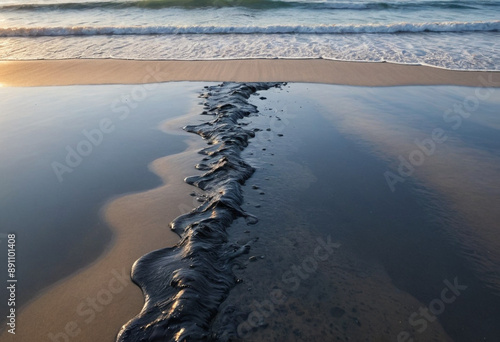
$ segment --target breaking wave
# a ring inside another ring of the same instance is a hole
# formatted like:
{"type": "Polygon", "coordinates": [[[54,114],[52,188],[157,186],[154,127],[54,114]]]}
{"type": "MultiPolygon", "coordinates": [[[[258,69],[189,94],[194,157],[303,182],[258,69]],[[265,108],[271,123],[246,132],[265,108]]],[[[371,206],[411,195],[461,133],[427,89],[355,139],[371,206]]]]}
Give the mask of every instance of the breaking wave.
{"type": "Polygon", "coordinates": [[[441,9],[469,10],[479,8],[496,7],[500,6],[499,2],[489,1],[477,1],[473,0],[451,1],[442,0],[438,1],[393,1],[389,2],[381,1],[376,2],[370,1],[363,1],[354,3],[345,1],[337,1],[333,2],[327,1],[297,1],[275,0],[141,0],[137,1],[101,1],[79,2],[62,2],[30,4],[10,4],[0,5],[0,9],[5,10],[28,10],[32,11],[41,10],[78,10],[101,9],[141,8],[152,9],[158,9],[174,7],[184,8],[225,7],[242,7],[258,9],[300,8],[314,10],[386,10],[391,9],[398,10],[441,9]]]}
{"type": "Polygon", "coordinates": [[[500,21],[489,21],[485,22],[446,22],[381,24],[337,25],[318,25],[314,26],[298,25],[287,26],[281,25],[257,26],[205,26],[201,25],[193,26],[118,26],[96,27],[87,26],[63,27],[34,27],[0,28],[0,37],[26,37],[49,36],[88,36],[111,35],[164,35],[187,34],[357,34],[376,33],[381,34],[404,33],[439,32],[483,32],[500,31],[500,21]]]}

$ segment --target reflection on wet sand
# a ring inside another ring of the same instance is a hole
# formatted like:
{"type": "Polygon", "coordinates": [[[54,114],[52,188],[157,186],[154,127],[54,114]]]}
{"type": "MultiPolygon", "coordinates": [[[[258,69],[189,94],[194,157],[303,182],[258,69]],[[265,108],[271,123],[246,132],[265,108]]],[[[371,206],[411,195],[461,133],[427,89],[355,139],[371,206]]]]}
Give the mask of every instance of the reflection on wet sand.
{"type": "Polygon", "coordinates": [[[500,264],[500,236],[498,232],[500,193],[498,182],[500,175],[499,135],[500,119],[497,114],[499,94],[497,89],[445,87],[409,88],[392,91],[399,94],[390,102],[386,101],[391,89],[372,89],[369,96],[379,102],[373,107],[363,97],[368,96],[354,89],[336,104],[338,109],[324,115],[340,128],[342,132],[366,143],[392,164],[383,175],[388,185],[388,190],[395,191],[408,179],[420,183],[430,191],[445,201],[446,209],[433,207],[441,211],[450,239],[461,246],[463,252],[476,270],[492,289],[500,294],[500,274],[497,269],[500,264]],[[356,107],[355,112],[350,111],[354,102],[356,107]]]}
{"type": "MultiPolygon", "coordinates": [[[[256,213],[261,222],[250,230],[241,221],[230,228],[231,238],[241,243],[259,237],[248,259],[243,261],[237,274],[244,282],[235,288],[222,306],[220,312],[234,312],[240,339],[251,341],[269,340],[320,341],[327,339],[385,341],[390,340],[441,341],[452,340],[461,341],[498,336],[499,298],[486,285],[491,285],[496,273],[480,268],[476,264],[494,267],[495,259],[472,260],[464,251],[464,242],[470,247],[477,241],[493,245],[487,234],[495,226],[482,225],[495,217],[485,206],[481,211],[490,218],[473,221],[472,212],[483,202],[499,203],[495,193],[496,157],[489,149],[476,153],[478,147],[465,145],[456,132],[447,132],[450,140],[435,147],[435,152],[392,192],[384,176],[385,171],[397,172],[398,155],[407,156],[415,147],[415,139],[425,140],[441,120],[433,107],[446,106],[463,97],[468,88],[357,88],[292,84],[284,90],[288,94],[266,94],[267,102],[259,103],[262,116],[248,121],[253,126],[263,129],[252,142],[246,156],[257,169],[245,191],[246,210],[256,213]],[[330,240],[339,247],[326,260],[314,259],[314,252],[320,244],[317,239],[330,240]],[[469,184],[460,184],[469,173],[481,174],[482,180],[469,184]],[[482,228],[476,232],[468,226],[469,221],[482,228]],[[463,233],[477,235],[467,241],[463,233]],[[285,102],[284,96],[292,96],[293,101],[285,102]]],[[[476,111],[484,115],[483,130],[491,130],[495,125],[493,98],[476,111]]],[[[468,140],[476,138],[477,132],[463,124],[463,134],[468,140]]],[[[498,143],[490,134],[483,144],[491,147],[498,143]]],[[[476,249],[477,256],[484,251],[476,249]]]]}

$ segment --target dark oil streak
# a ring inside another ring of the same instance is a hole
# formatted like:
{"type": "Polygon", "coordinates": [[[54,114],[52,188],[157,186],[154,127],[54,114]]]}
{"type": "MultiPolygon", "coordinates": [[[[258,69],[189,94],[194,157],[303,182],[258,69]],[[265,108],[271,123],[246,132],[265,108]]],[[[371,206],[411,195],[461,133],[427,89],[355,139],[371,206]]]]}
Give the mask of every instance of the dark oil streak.
{"type": "Polygon", "coordinates": [[[132,269],[132,280],[142,289],[145,299],[145,304],[140,314],[123,326],[117,337],[117,341],[196,341],[219,340],[218,336],[224,335],[225,331],[212,331],[211,323],[232,287],[238,282],[232,270],[234,258],[249,251],[250,245],[238,245],[228,242],[226,230],[237,217],[244,217],[249,224],[257,222],[256,218],[245,212],[240,206],[243,201],[241,187],[255,170],[241,158],[241,153],[255,133],[242,127],[238,120],[258,112],[256,107],[247,102],[251,95],[258,91],[280,86],[280,84],[260,83],[250,84],[223,84],[206,88],[206,92],[200,96],[206,99],[205,110],[202,114],[215,116],[214,120],[199,125],[185,126],[184,130],[200,135],[210,146],[199,152],[204,155],[203,164],[198,164],[197,168],[206,172],[202,175],[185,178],[186,182],[206,192],[205,201],[190,213],[176,218],[169,226],[182,238],[176,246],[151,252],[137,260],[132,269]]]}

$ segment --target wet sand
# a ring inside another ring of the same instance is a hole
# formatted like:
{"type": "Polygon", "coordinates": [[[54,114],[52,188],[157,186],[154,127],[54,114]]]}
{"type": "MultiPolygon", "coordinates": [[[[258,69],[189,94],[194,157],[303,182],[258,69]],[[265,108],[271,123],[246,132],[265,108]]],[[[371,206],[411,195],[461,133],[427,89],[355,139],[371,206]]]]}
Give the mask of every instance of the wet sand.
{"type": "Polygon", "coordinates": [[[114,341],[121,326],[142,308],[143,300],[141,292],[130,280],[130,270],[135,260],[152,250],[175,244],[179,237],[164,227],[180,213],[179,204],[187,202],[189,188],[182,180],[193,161],[193,153],[189,150],[173,157],[167,157],[156,160],[152,166],[162,178],[165,185],[147,192],[122,197],[110,203],[105,209],[107,222],[113,227],[120,227],[114,231],[113,242],[107,251],[95,262],[76,274],[52,286],[27,306],[18,317],[16,336],[3,332],[2,341],[29,341],[33,340],[46,341],[114,341]]]}
{"type": "MultiPolygon", "coordinates": [[[[182,137],[165,134],[154,127],[167,118],[186,114],[186,110],[194,100],[189,97],[190,85],[186,87],[166,83],[161,85],[150,85],[148,93],[141,101],[130,101],[114,110],[113,105],[117,101],[130,99],[132,91],[142,91],[146,89],[129,85],[99,86],[0,88],[2,107],[0,131],[0,171],[2,178],[0,185],[0,233],[15,231],[22,242],[23,251],[18,256],[18,262],[24,266],[18,269],[19,291],[24,294],[18,297],[16,304],[21,307],[44,288],[86,266],[107,249],[112,239],[111,231],[99,214],[100,209],[110,197],[125,193],[153,188],[162,183],[159,177],[148,171],[147,164],[160,157],[183,151],[186,147],[182,137]],[[111,126],[101,131],[100,122],[111,122],[111,126]],[[164,92],[168,92],[176,101],[164,96],[164,92]],[[128,107],[128,114],[122,111],[128,107]],[[165,102],[170,104],[165,110],[165,102]]],[[[0,263],[0,271],[6,272],[6,264],[0,263]]],[[[0,291],[0,301],[4,301],[6,293],[0,291]]],[[[6,247],[3,243],[0,247],[3,254],[6,247]]]]}
{"type": "Polygon", "coordinates": [[[100,59],[25,61],[0,61],[0,85],[11,86],[37,86],[87,84],[139,84],[155,82],[180,81],[223,81],[246,82],[308,82],[368,86],[415,85],[445,85],[484,86],[500,86],[499,72],[454,71],[424,66],[412,66],[389,63],[369,63],[336,61],[316,59],[312,60],[281,60],[275,59],[196,61],[151,61],[100,59]]]}
{"type": "Polygon", "coordinates": [[[292,84],[287,94],[265,94],[263,118],[251,118],[251,124],[264,129],[245,154],[258,170],[245,189],[246,209],[262,219],[255,228],[247,228],[242,221],[231,228],[232,239],[243,241],[259,237],[238,275],[244,281],[231,292],[222,309],[237,307],[237,320],[245,341],[359,340],[376,341],[397,340],[399,334],[407,332],[415,341],[469,341],[477,338],[494,339],[499,333],[495,321],[500,315],[497,291],[500,284],[496,279],[497,252],[500,240],[488,233],[498,228],[486,222],[495,220],[495,212],[480,203],[469,192],[477,180],[490,189],[480,191],[484,200],[498,205],[500,190],[496,185],[499,174],[500,159],[497,154],[484,158],[484,153],[496,151],[500,141],[487,133],[492,127],[498,128],[496,114],[498,94],[483,99],[472,120],[453,132],[454,139],[437,147],[437,153],[392,193],[383,175],[394,167],[387,161],[412,152],[415,138],[421,139],[429,127],[445,127],[441,117],[443,110],[474,94],[475,88],[428,87],[379,88],[375,89],[325,86],[320,91],[314,85],[292,84]],[[455,280],[462,286],[462,293],[440,310],[436,307],[446,283],[455,280]],[[451,191],[438,184],[444,173],[430,171],[451,160],[462,165],[454,169],[447,169],[448,183],[455,182],[451,191]],[[323,261],[314,252],[329,237],[338,247],[323,261]],[[421,312],[430,307],[439,319],[423,323],[421,312]],[[462,173],[472,166],[477,167],[474,178],[464,178],[462,173]],[[480,212],[483,218],[463,221],[470,211],[480,212]],[[285,299],[274,304],[275,291],[285,294],[285,299]],[[472,246],[478,241],[489,246],[485,255],[483,247],[472,246]],[[354,100],[365,106],[358,112],[354,100]],[[468,150],[464,150],[462,139],[467,139],[468,150]],[[457,204],[466,202],[469,206],[458,208],[457,204]]]}
{"type": "MultiPolygon", "coordinates": [[[[23,106],[12,108],[5,106],[3,124],[14,131],[2,137],[13,146],[4,145],[0,154],[7,164],[4,178],[19,195],[3,198],[6,202],[2,208],[2,227],[15,232],[22,243],[18,258],[23,267],[18,270],[18,284],[16,335],[10,335],[2,324],[2,341],[51,341],[51,335],[56,341],[68,338],[73,341],[114,340],[118,330],[142,305],[142,293],[130,280],[130,268],[135,260],[152,249],[177,242],[178,236],[164,228],[175,217],[193,207],[193,198],[188,195],[189,187],[181,180],[192,173],[189,166],[193,164],[198,142],[178,128],[185,124],[182,117],[189,117],[190,108],[197,103],[196,95],[190,96],[192,89],[203,86],[165,84],[148,86],[148,97],[133,107],[127,117],[113,113],[109,106],[111,101],[123,94],[130,94],[135,86],[115,86],[103,88],[29,88],[35,92],[26,103],[37,108],[33,114],[23,106]],[[64,162],[65,143],[74,147],[82,136],[82,129],[93,130],[102,118],[107,118],[113,122],[115,128],[73,172],[64,174],[60,184],[50,165],[53,160],[64,162]],[[146,207],[140,207],[123,196],[117,203],[124,204],[120,210],[110,205],[104,215],[104,201],[99,196],[110,202],[110,196],[152,188],[140,198],[146,207]],[[105,244],[103,250],[88,249],[82,251],[79,233],[86,232],[85,240],[92,239],[93,246],[105,244]],[[65,96],[61,110],[45,92],[55,92],[65,96]],[[31,202],[39,189],[45,191],[44,201],[31,202]],[[50,271],[57,272],[53,278],[33,279],[39,272],[45,275],[50,271]],[[26,213],[22,219],[18,216],[18,199],[22,200],[26,213]],[[27,139],[26,133],[37,146],[18,144],[18,139],[27,139]],[[88,215],[90,223],[95,216],[100,229],[91,227],[87,221],[80,218],[88,215]],[[45,224],[45,218],[36,215],[41,206],[44,210],[44,215],[55,221],[45,224]],[[29,168],[39,176],[34,178],[23,168],[25,164],[35,164],[29,168]],[[161,130],[155,126],[169,117],[180,117],[163,124],[161,130]],[[87,213],[88,202],[95,204],[94,211],[87,213]],[[47,131],[48,126],[55,132],[53,142],[47,131]],[[45,242],[50,229],[56,229],[48,238],[54,246],[45,242]],[[158,157],[184,151],[187,145],[188,150],[175,156],[158,157]],[[61,119],[61,113],[68,114],[69,122],[61,119]],[[148,163],[154,161],[149,168],[161,170],[156,172],[148,171],[148,163]],[[65,189],[71,193],[71,198],[63,197],[65,189]],[[73,327],[72,336],[67,334],[66,327],[73,327]],[[73,94],[86,93],[86,100],[73,94]],[[119,231],[113,228],[121,222],[119,231]],[[67,254],[63,246],[73,252],[67,254]],[[169,183],[159,188],[163,181],[169,183]],[[16,110],[23,114],[16,117],[16,110]],[[14,222],[23,227],[12,226],[14,222]]],[[[26,98],[29,89],[14,89],[26,98]]]]}
{"type": "MultiPolygon", "coordinates": [[[[257,172],[249,184],[258,183],[264,194],[249,188],[245,191],[247,210],[262,218],[255,231],[239,223],[231,227],[233,240],[242,240],[257,237],[263,242],[255,245],[251,255],[264,256],[259,262],[247,261],[245,271],[239,274],[245,283],[235,288],[223,306],[223,310],[235,303],[241,306],[240,325],[248,318],[253,300],[264,301],[274,287],[282,285],[280,277],[295,263],[299,263],[317,247],[317,238],[331,236],[340,247],[323,265],[318,265],[318,278],[310,277],[296,291],[282,286],[287,299],[275,308],[278,313],[245,336],[249,340],[322,340],[325,336],[358,339],[376,335],[381,341],[405,331],[415,334],[415,327],[408,327],[408,317],[441,289],[444,277],[453,278],[457,273],[436,272],[431,286],[421,294],[418,286],[408,286],[413,280],[391,268],[385,256],[370,254],[369,243],[360,238],[372,235],[362,229],[357,236],[350,236],[349,222],[356,213],[337,212],[343,219],[332,224],[330,206],[320,202],[308,208],[305,202],[286,202],[291,198],[308,198],[314,204],[315,191],[308,190],[318,179],[318,171],[328,169],[318,161],[277,158],[273,156],[285,155],[290,146],[300,146],[300,140],[285,141],[288,132],[277,131],[279,111],[290,111],[292,106],[298,111],[306,103],[293,104],[284,97],[272,106],[263,101],[258,102],[260,111],[271,110],[275,118],[268,122],[273,132],[270,146],[267,138],[253,142],[247,156],[262,173],[257,172]],[[313,217],[325,217],[314,224],[313,217]],[[267,189],[261,184],[272,183],[267,189]]],[[[150,167],[166,184],[148,192],[128,195],[114,200],[106,207],[105,218],[115,230],[113,243],[103,256],[93,264],[51,288],[28,306],[19,317],[19,335],[13,337],[4,333],[1,340],[29,340],[52,334],[54,340],[64,340],[63,333],[71,341],[113,340],[120,326],[138,312],[143,304],[140,290],[129,281],[121,283],[123,270],[129,270],[134,261],[148,251],[174,244],[178,239],[165,226],[178,215],[181,207],[185,210],[193,205],[192,189],[181,180],[196,173],[193,167],[201,157],[194,152],[202,147],[200,140],[190,139],[192,147],[184,153],[156,160],[150,167]],[[89,297],[100,298],[102,305],[92,308],[87,301],[89,297]]],[[[471,73],[440,76],[440,72],[408,72],[409,78],[388,77],[374,70],[376,77],[361,77],[364,64],[350,80],[341,77],[324,79],[311,63],[315,71],[301,78],[317,77],[310,82],[353,83],[376,85],[405,84],[441,84],[498,85],[496,73],[471,73]]],[[[63,74],[51,73],[48,69],[28,68],[25,75],[38,75],[29,84],[20,77],[16,84],[8,71],[0,72],[0,83],[15,85],[40,85],[53,75],[53,84],[94,83],[109,83],[110,74],[102,78],[74,78],[71,65],[63,74]]],[[[429,325],[423,334],[416,333],[417,340],[448,340],[448,331],[458,334],[450,325],[457,324],[452,315],[444,329],[438,321],[429,325]]],[[[336,147],[341,152],[334,161],[358,157],[360,164],[352,164],[353,169],[343,171],[350,175],[358,167],[370,167],[371,163],[363,164],[368,154],[346,141],[336,147]]],[[[452,259],[458,269],[467,263],[457,259],[460,249],[456,246],[442,254],[452,259]]],[[[116,82],[142,83],[132,71],[130,78],[123,75],[116,82]]],[[[347,130],[340,133],[353,137],[355,132],[347,130]]],[[[403,196],[415,196],[408,187],[403,196]]],[[[480,292],[474,298],[487,302],[480,292]]],[[[397,258],[405,254],[399,250],[392,257],[397,258]]],[[[356,206],[356,199],[354,195],[349,204],[356,206]]],[[[141,67],[140,77],[145,77],[145,68],[141,67]]],[[[398,240],[383,247],[394,247],[398,240]]],[[[222,79],[234,77],[223,73],[222,79]]],[[[416,202],[412,208],[423,209],[416,202]]],[[[392,231],[379,230],[386,235],[392,231]]],[[[346,204],[344,209],[354,210],[346,204]]],[[[303,110],[295,115],[305,115],[303,110]]],[[[373,193],[383,189],[376,187],[373,193]]],[[[249,74],[242,76],[248,81],[249,74]]],[[[315,107],[314,101],[307,106],[315,107]]],[[[465,272],[471,279],[475,276],[465,272]]],[[[328,94],[318,90],[317,94],[328,94]]],[[[413,67],[403,67],[408,71],[413,67]]],[[[365,67],[373,68],[371,63],[365,67]]]]}

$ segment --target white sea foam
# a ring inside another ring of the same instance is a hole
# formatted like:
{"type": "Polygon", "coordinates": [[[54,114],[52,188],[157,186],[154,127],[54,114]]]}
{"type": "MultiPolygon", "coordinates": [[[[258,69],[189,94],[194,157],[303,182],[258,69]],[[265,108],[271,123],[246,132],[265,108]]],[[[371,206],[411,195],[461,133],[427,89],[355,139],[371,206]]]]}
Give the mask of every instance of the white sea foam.
{"type": "Polygon", "coordinates": [[[132,59],[185,60],[236,59],[253,58],[317,58],[354,61],[387,62],[406,64],[421,64],[450,69],[471,70],[500,70],[500,33],[495,32],[469,33],[444,33],[363,34],[346,35],[312,34],[303,35],[289,34],[256,34],[198,35],[116,36],[112,38],[108,36],[23,37],[3,38],[4,45],[0,55],[0,59],[55,59],[78,58],[109,58],[132,59]]]}
{"type": "Polygon", "coordinates": [[[27,37],[50,36],[70,36],[117,35],[160,35],[183,34],[331,34],[384,33],[388,34],[395,33],[445,32],[477,32],[500,31],[500,21],[490,21],[486,22],[447,22],[425,23],[399,23],[393,24],[321,25],[312,26],[304,25],[293,25],[289,26],[281,25],[255,26],[206,26],[202,25],[188,26],[135,26],[131,27],[123,26],[106,26],[40,27],[0,28],[0,37],[27,37]]]}
{"type": "Polygon", "coordinates": [[[180,59],[185,60],[204,59],[277,58],[316,58],[378,62],[385,61],[408,64],[426,64],[449,69],[488,70],[500,70],[500,2],[495,0],[296,0],[38,0],[6,0],[0,7],[0,59],[124,58],[129,59],[180,59]]]}

